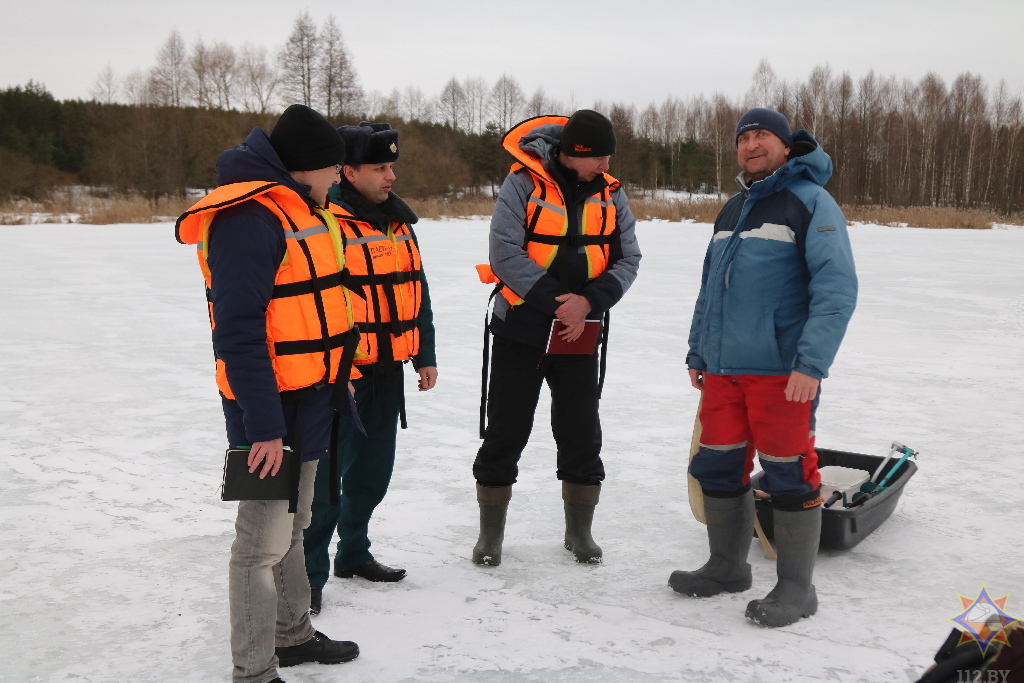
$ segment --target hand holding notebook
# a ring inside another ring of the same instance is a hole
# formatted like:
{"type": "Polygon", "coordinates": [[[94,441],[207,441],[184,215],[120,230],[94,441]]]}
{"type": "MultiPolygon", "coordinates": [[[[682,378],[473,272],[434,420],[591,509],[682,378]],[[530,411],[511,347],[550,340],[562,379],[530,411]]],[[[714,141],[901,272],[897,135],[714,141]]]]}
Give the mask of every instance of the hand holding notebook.
{"type": "Polygon", "coordinates": [[[593,354],[596,350],[597,342],[601,327],[601,321],[593,320],[585,320],[583,332],[573,341],[568,341],[560,333],[568,327],[557,319],[553,321],[546,350],[546,354],[582,354],[586,355],[593,354]]]}

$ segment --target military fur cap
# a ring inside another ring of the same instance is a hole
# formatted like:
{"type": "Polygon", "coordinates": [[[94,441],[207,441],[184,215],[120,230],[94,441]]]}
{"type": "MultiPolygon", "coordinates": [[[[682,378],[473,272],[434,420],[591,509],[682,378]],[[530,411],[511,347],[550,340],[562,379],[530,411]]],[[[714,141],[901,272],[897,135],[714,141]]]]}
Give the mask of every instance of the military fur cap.
{"type": "Polygon", "coordinates": [[[341,126],[337,129],[345,143],[346,149],[345,165],[376,164],[394,162],[399,159],[399,150],[398,143],[399,133],[387,123],[374,123],[362,122],[358,125],[341,126]]]}

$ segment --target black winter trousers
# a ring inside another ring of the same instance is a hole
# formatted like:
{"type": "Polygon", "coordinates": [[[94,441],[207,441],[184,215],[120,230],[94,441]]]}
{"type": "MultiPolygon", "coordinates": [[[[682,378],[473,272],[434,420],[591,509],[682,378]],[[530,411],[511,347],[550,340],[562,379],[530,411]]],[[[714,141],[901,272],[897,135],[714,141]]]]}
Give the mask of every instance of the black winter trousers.
{"type": "Polygon", "coordinates": [[[516,482],[520,456],[528,441],[542,384],[546,380],[552,395],[551,416],[552,431],[557,447],[557,478],[574,484],[595,485],[604,480],[605,474],[600,454],[602,442],[597,399],[598,367],[597,355],[545,355],[543,350],[501,337],[493,337],[487,412],[488,422],[484,439],[473,466],[473,473],[478,483],[485,486],[508,486],[516,482]]]}

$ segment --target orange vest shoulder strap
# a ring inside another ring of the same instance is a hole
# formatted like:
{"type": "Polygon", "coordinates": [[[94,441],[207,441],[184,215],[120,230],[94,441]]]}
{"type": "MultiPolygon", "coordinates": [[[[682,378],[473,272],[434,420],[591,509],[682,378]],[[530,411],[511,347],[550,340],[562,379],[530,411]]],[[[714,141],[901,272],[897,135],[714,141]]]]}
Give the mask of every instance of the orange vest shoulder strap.
{"type": "Polygon", "coordinates": [[[282,184],[276,182],[254,181],[220,186],[212,191],[182,214],[176,221],[175,230],[176,239],[183,244],[195,244],[201,237],[203,222],[200,217],[260,196],[278,188],[284,188],[282,184]]]}

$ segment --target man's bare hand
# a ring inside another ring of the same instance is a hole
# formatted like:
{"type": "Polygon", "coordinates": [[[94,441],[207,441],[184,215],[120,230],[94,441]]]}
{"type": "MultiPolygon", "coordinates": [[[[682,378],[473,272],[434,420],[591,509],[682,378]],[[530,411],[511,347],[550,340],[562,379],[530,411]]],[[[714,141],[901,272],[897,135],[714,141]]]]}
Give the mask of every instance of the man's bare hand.
{"type": "Polygon", "coordinates": [[[819,380],[794,370],[791,374],[785,390],[785,397],[787,401],[805,402],[815,399],[820,382],[819,380]]]}
{"type": "Polygon", "coordinates": [[[574,325],[566,327],[557,334],[567,342],[573,342],[581,336],[585,329],[585,320],[582,320],[574,325]]]}
{"type": "Polygon", "coordinates": [[[435,386],[438,374],[436,367],[424,367],[418,369],[419,379],[418,385],[419,391],[428,391],[435,386]]]}
{"type": "Polygon", "coordinates": [[[691,386],[699,390],[703,390],[704,386],[704,371],[696,369],[688,369],[688,373],[690,378],[691,386]]]}
{"type": "Polygon", "coordinates": [[[262,480],[269,473],[271,477],[277,474],[283,461],[283,440],[279,438],[269,441],[257,442],[252,445],[247,462],[251,474],[257,470],[261,462],[265,462],[259,476],[262,480]]]}
{"type": "Polygon", "coordinates": [[[563,302],[561,306],[555,311],[555,316],[567,327],[571,328],[584,321],[592,309],[590,302],[584,297],[580,295],[570,293],[555,297],[556,301],[563,302]]]}

